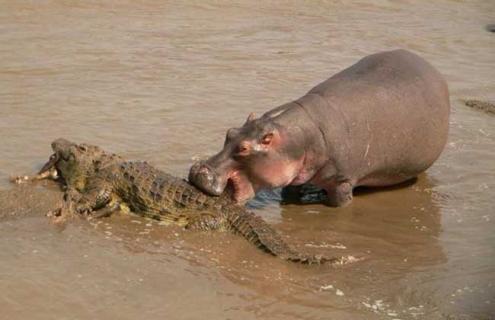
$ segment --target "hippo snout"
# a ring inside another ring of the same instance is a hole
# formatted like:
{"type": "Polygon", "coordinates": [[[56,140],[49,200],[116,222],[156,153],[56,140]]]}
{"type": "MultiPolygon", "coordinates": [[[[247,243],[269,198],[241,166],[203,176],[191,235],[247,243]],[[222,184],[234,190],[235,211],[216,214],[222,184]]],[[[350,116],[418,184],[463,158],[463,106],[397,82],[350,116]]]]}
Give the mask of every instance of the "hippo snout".
{"type": "Polygon", "coordinates": [[[198,162],[191,167],[188,178],[190,182],[203,191],[209,194],[214,196],[218,196],[222,194],[225,188],[226,182],[222,183],[219,178],[219,175],[204,162],[198,162]]]}

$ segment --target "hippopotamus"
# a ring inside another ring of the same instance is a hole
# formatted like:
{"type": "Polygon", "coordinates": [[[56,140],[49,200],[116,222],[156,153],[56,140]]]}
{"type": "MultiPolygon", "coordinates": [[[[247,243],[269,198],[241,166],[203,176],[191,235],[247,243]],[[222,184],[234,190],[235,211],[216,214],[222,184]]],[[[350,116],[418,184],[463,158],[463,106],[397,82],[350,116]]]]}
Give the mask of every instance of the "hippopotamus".
{"type": "Polygon", "coordinates": [[[450,107],[448,87],[442,75],[429,63],[414,53],[404,50],[395,50],[372,54],[363,58],[356,63],[319,84],[299,99],[274,108],[257,118],[251,113],[241,128],[232,128],[227,131],[224,146],[220,152],[206,160],[195,163],[189,171],[189,181],[210,195],[220,195],[229,184],[233,190],[233,197],[240,204],[252,198],[259,190],[308,184],[322,188],[327,194],[327,204],[336,207],[348,205],[352,200],[354,188],[359,186],[378,187],[394,185],[414,178],[431,166],[441,153],[446,143],[448,132],[450,107]]]}

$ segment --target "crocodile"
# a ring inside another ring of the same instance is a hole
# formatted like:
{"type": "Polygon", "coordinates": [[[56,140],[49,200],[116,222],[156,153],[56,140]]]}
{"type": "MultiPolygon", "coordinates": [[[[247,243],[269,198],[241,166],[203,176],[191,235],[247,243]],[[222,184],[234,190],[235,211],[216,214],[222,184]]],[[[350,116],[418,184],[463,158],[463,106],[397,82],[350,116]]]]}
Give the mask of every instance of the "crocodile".
{"type": "Polygon", "coordinates": [[[64,208],[69,208],[70,213],[93,218],[106,217],[117,211],[125,208],[138,215],[179,225],[186,229],[207,231],[212,230],[228,231],[240,235],[260,249],[269,254],[289,261],[307,264],[337,263],[339,258],[331,258],[318,255],[310,255],[299,252],[286,243],[276,231],[260,217],[247,209],[234,203],[228,189],[219,197],[207,195],[184,179],[178,178],[155,168],[146,162],[140,161],[129,161],[118,155],[106,152],[98,146],[74,143],[60,137],[51,144],[53,152],[48,161],[35,176],[20,176],[13,178],[13,182],[19,183],[44,179],[57,180],[64,188],[64,205],[53,212],[59,216],[64,208]]]}

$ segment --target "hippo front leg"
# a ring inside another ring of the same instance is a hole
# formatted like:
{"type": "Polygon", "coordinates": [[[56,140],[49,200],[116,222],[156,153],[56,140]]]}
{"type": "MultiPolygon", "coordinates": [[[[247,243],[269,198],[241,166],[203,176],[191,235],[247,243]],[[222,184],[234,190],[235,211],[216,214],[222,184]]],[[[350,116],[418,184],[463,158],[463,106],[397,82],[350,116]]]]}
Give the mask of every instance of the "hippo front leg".
{"type": "Polygon", "coordinates": [[[332,207],[342,207],[346,206],[352,202],[353,196],[353,184],[349,181],[345,181],[341,182],[338,182],[330,184],[324,188],[327,193],[327,197],[326,204],[332,207]]]}

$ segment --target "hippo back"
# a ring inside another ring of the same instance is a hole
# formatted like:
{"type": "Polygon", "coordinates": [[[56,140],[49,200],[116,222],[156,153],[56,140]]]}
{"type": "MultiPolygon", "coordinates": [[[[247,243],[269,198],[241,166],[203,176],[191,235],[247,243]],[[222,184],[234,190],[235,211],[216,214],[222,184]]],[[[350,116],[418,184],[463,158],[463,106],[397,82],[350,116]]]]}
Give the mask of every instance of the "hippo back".
{"type": "Polygon", "coordinates": [[[447,84],[441,75],[433,66],[417,55],[404,50],[395,50],[367,56],[355,64],[316,86],[296,102],[305,108],[313,120],[323,131],[331,156],[341,172],[358,178],[358,185],[385,185],[412,177],[425,170],[438,158],[446,143],[448,131],[450,106],[447,84]],[[386,176],[396,176],[401,175],[397,181],[387,181],[386,176]]]}

